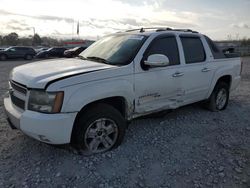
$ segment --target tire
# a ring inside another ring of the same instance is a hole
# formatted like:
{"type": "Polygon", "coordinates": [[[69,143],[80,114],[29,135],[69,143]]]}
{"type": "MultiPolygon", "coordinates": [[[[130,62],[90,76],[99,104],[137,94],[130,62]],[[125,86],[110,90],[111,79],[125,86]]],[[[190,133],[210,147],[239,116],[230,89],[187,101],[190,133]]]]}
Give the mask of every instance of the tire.
{"type": "Polygon", "coordinates": [[[1,61],[5,61],[7,58],[7,56],[3,54],[1,56],[0,54],[0,59],[1,61]]]}
{"type": "Polygon", "coordinates": [[[26,56],[25,54],[25,59],[28,60],[32,60],[33,58],[33,56],[29,54],[27,54],[26,56]]]}
{"type": "Polygon", "coordinates": [[[218,82],[220,83],[217,83],[209,99],[209,100],[206,105],[209,110],[215,112],[225,110],[228,104],[229,98],[229,85],[227,83],[223,82],[218,82]]]}
{"type": "Polygon", "coordinates": [[[105,152],[114,148],[120,145],[124,137],[126,128],[126,122],[118,110],[109,105],[105,104],[98,104],[93,106],[79,114],[78,118],[76,120],[73,131],[72,136],[73,145],[79,150],[83,151],[83,154],[89,155],[99,153],[105,152]]]}

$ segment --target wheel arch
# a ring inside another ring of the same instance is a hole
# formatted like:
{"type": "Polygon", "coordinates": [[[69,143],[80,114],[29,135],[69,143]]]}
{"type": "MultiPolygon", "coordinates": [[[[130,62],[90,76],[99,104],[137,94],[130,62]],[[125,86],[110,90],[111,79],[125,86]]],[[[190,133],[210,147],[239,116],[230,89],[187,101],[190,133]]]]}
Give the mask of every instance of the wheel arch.
{"type": "Polygon", "coordinates": [[[208,97],[208,98],[210,97],[214,89],[218,83],[223,82],[227,84],[228,84],[229,88],[229,90],[230,90],[232,82],[232,75],[228,74],[221,76],[215,80],[214,85],[213,83],[213,88],[212,86],[209,92],[208,97]]]}
{"type": "Polygon", "coordinates": [[[7,58],[9,58],[7,54],[5,53],[1,53],[0,56],[3,55],[7,58]]]}
{"type": "Polygon", "coordinates": [[[128,104],[125,98],[121,96],[112,96],[114,97],[109,97],[101,99],[94,101],[91,102],[82,107],[82,109],[77,113],[80,114],[85,112],[83,111],[86,111],[90,106],[94,106],[94,105],[102,103],[107,104],[113,107],[119,111],[125,119],[127,115],[127,112],[128,104]]]}
{"type": "Polygon", "coordinates": [[[105,98],[90,102],[84,106],[82,108],[77,114],[77,115],[74,122],[73,127],[71,134],[71,143],[74,143],[74,134],[76,130],[77,125],[77,121],[81,115],[85,113],[88,109],[98,104],[107,104],[113,107],[120,112],[122,116],[126,119],[128,118],[129,114],[128,115],[129,109],[129,105],[127,101],[124,97],[120,96],[112,96],[114,97],[109,97],[105,98]]]}
{"type": "Polygon", "coordinates": [[[224,82],[224,83],[228,84],[229,88],[231,87],[232,80],[232,76],[230,75],[223,75],[225,76],[221,76],[217,81],[215,85],[216,85],[220,82],[224,82]]]}

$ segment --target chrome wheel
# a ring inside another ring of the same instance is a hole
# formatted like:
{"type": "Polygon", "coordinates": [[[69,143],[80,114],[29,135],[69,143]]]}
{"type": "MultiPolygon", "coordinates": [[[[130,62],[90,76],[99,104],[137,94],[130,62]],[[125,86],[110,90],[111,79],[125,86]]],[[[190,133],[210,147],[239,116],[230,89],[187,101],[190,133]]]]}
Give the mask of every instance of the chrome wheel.
{"type": "Polygon", "coordinates": [[[31,60],[32,58],[32,56],[31,55],[27,55],[26,58],[27,60],[31,60]]]}
{"type": "Polygon", "coordinates": [[[88,150],[92,153],[97,153],[104,152],[112,148],[115,144],[117,140],[118,136],[118,127],[116,123],[112,120],[110,119],[103,118],[99,119],[90,124],[87,129],[84,136],[84,143],[88,150]]]}
{"type": "Polygon", "coordinates": [[[219,110],[223,109],[226,104],[227,100],[227,92],[225,88],[221,88],[218,93],[216,99],[216,106],[218,110],[219,110]]]}

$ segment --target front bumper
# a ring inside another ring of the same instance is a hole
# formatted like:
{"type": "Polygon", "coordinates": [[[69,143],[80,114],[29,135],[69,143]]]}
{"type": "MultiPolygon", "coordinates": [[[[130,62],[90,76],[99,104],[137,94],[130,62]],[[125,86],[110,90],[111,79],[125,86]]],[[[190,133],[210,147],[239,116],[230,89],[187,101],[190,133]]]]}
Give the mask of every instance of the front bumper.
{"type": "Polygon", "coordinates": [[[19,109],[14,105],[12,103],[10,98],[6,97],[4,100],[4,106],[7,117],[11,125],[25,133],[25,134],[38,140],[46,143],[53,144],[65,144],[70,143],[71,138],[71,134],[73,126],[77,113],[71,113],[49,114],[45,114],[26,110],[26,111],[19,109]]]}

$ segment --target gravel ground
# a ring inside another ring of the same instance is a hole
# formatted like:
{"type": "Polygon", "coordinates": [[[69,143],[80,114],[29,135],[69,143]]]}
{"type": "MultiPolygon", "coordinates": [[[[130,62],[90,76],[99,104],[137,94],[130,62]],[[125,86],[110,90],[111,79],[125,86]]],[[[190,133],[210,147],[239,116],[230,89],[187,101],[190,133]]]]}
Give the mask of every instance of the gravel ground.
{"type": "Polygon", "coordinates": [[[204,110],[198,105],[192,105],[181,108],[158,118],[147,118],[135,120],[128,128],[123,144],[115,150],[102,154],[86,157],[77,154],[69,147],[57,148],[41,143],[26,136],[19,131],[14,131],[9,128],[4,116],[2,98],[7,89],[8,72],[15,66],[26,63],[19,61],[0,62],[0,181],[0,187],[97,187],[186,187],[250,187],[250,100],[249,96],[250,90],[250,58],[244,58],[243,78],[239,88],[232,94],[228,108],[222,112],[214,113],[204,110]]]}

